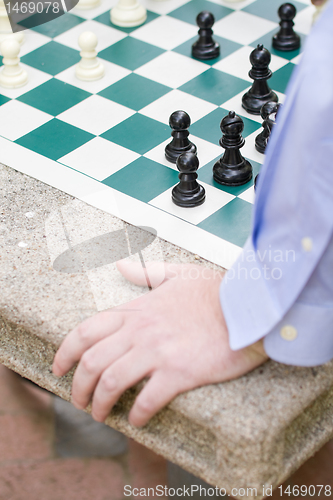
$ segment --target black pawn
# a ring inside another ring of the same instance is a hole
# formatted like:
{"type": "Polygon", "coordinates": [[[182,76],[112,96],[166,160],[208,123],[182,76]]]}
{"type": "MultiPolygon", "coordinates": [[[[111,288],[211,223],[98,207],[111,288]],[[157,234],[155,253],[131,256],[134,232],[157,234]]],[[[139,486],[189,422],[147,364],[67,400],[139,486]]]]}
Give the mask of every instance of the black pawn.
{"type": "Polygon", "coordinates": [[[281,20],[280,25],[280,30],[273,38],[272,44],[275,49],[281,51],[293,51],[300,48],[301,42],[300,36],[293,30],[294,23],[293,21],[295,17],[297,12],[296,7],[290,3],[286,3],[281,5],[278,11],[278,14],[281,20]]]}
{"type": "Polygon", "coordinates": [[[199,161],[196,154],[190,152],[188,153],[184,153],[178,157],[177,163],[177,167],[180,172],[179,177],[180,182],[172,189],[172,199],[175,204],[182,207],[196,207],[205,202],[205,189],[197,181],[197,172],[199,165],[199,161]]]}
{"type": "Polygon", "coordinates": [[[236,115],[234,111],[230,111],[228,115],[222,119],[220,126],[223,136],[219,142],[221,146],[225,149],[225,153],[219,161],[214,164],[213,171],[213,177],[215,181],[222,185],[237,186],[245,184],[252,179],[252,165],[241,155],[240,150],[244,145],[245,141],[242,135],[244,128],[244,124],[242,119],[236,115]]]}
{"type": "Polygon", "coordinates": [[[165,155],[168,161],[175,163],[181,154],[187,152],[191,152],[195,154],[197,150],[196,146],[188,139],[189,134],[188,129],[190,127],[191,121],[189,115],[184,111],[179,110],[172,113],[169,119],[169,124],[172,129],[173,130],[171,134],[173,138],[171,142],[166,146],[165,151],[165,155]]]}
{"type": "Polygon", "coordinates": [[[274,102],[274,101],[270,101],[264,105],[261,110],[261,116],[263,120],[263,131],[256,137],[255,142],[255,146],[258,152],[264,154],[273,128],[275,124],[277,113],[280,107],[280,104],[274,102]]]}
{"type": "Polygon", "coordinates": [[[256,192],[257,185],[259,178],[259,174],[257,174],[254,180],[254,191],[256,192]]]}
{"type": "Polygon", "coordinates": [[[272,75],[269,65],[271,61],[271,53],[261,44],[259,44],[256,49],[253,50],[250,56],[250,61],[252,65],[252,69],[250,70],[249,75],[254,81],[250,90],[242,97],[242,105],[245,110],[252,114],[259,115],[262,107],[266,102],[271,101],[278,102],[278,96],[269,88],[267,81],[272,75]]]}
{"type": "Polygon", "coordinates": [[[213,14],[207,11],[204,11],[199,13],[196,19],[197,24],[199,28],[198,35],[199,33],[199,38],[192,46],[192,56],[197,59],[204,60],[212,59],[217,58],[220,54],[220,47],[218,43],[214,41],[212,37],[213,33],[212,27],[215,21],[213,14]]]}

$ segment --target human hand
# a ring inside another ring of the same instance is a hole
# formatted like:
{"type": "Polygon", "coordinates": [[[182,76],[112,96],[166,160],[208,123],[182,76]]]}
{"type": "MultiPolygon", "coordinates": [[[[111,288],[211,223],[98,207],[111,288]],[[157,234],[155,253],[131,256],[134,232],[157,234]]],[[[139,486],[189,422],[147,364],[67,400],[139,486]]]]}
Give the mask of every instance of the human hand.
{"type": "MultiPolygon", "coordinates": [[[[180,393],[201,386],[237,378],[265,362],[268,358],[263,350],[261,342],[237,351],[230,350],[227,328],[219,301],[219,288],[223,275],[207,268],[191,265],[152,264],[148,269],[149,279],[154,290],[128,303],[124,312],[121,307],[102,312],[78,325],[64,340],[54,359],[53,371],[56,376],[63,376],[78,362],[72,385],[72,402],[78,409],[84,409],[92,399],[92,417],[98,421],[103,422],[123,392],[145,378],[149,379],[137,397],[129,415],[130,424],[142,427],[155,414],[180,393]],[[165,279],[160,286],[161,265],[165,274],[165,279]]],[[[147,285],[146,277],[140,264],[121,260],[117,265],[123,275],[137,285],[147,285]]]]}

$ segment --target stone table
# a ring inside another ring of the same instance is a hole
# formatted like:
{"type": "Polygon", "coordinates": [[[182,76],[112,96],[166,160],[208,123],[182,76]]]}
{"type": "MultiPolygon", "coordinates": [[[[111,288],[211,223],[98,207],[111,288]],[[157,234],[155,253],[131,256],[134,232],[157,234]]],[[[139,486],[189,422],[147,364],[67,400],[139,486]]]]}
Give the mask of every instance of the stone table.
{"type": "MultiPolygon", "coordinates": [[[[257,488],[257,498],[263,497],[263,485],[275,487],[282,482],[329,439],[333,434],[333,363],[314,368],[290,367],[270,361],[242,378],[226,383],[204,387],[179,396],[142,429],[132,428],[127,419],[129,409],[139,387],[126,391],[107,420],[107,424],[139,442],[211,484],[216,485],[237,497],[242,498],[233,488],[257,488]]],[[[82,273],[56,271],[53,266],[54,260],[71,246],[113,231],[130,231],[130,227],[119,219],[100,211],[57,190],[4,166],[0,166],[1,202],[0,233],[0,285],[1,289],[0,308],[0,362],[64,399],[69,401],[72,373],[60,379],[53,376],[51,369],[54,354],[67,332],[79,322],[102,309],[124,303],[147,291],[128,283],[117,271],[114,262],[82,273]]],[[[207,266],[211,264],[156,237],[142,252],[144,259],[164,259],[170,262],[195,262],[207,266]]],[[[130,258],[139,259],[137,254],[130,258]]]]}

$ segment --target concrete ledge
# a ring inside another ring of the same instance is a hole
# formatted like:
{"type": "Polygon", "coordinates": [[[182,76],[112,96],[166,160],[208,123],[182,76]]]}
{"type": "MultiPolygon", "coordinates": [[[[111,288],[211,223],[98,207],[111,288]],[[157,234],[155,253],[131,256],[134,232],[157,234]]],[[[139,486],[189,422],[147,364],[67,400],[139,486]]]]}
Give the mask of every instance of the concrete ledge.
{"type": "MultiPolygon", "coordinates": [[[[267,364],[248,375],[232,382],[201,388],[179,396],[144,428],[139,430],[130,426],[126,418],[139,386],[125,393],[107,420],[108,424],[211,484],[224,488],[230,493],[233,488],[257,488],[257,498],[261,498],[263,485],[276,487],[333,436],[333,362],[318,368],[296,368],[271,362],[267,364]]],[[[0,167],[0,178],[2,197],[0,228],[1,259],[0,264],[0,362],[63,398],[70,401],[71,375],[58,379],[52,375],[51,366],[54,355],[64,336],[74,325],[103,308],[123,303],[147,291],[127,283],[116,271],[113,264],[84,273],[59,273],[53,269],[52,263],[70,241],[75,244],[98,235],[124,227],[124,223],[41,183],[5,167],[0,167]]],[[[195,262],[210,266],[194,256],[163,241],[157,239],[143,252],[145,259],[162,258],[174,262],[195,262]]]]}

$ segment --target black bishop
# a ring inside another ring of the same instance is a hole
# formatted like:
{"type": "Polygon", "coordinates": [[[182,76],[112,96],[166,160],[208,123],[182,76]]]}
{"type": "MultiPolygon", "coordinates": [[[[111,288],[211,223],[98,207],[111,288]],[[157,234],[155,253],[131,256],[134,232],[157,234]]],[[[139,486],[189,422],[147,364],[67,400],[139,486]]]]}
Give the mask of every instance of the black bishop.
{"type": "Polygon", "coordinates": [[[241,155],[240,150],[244,145],[245,141],[242,135],[244,128],[243,120],[231,110],[228,115],[222,119],[220,126],[223,136],[220,141],[220,145],[225,149],[225,152],[221,159],[216,162],[213,168],[213,177],[215,181],[222,185],[235,186],[243,185],[252,179],[252,165],[241,155]]]}

